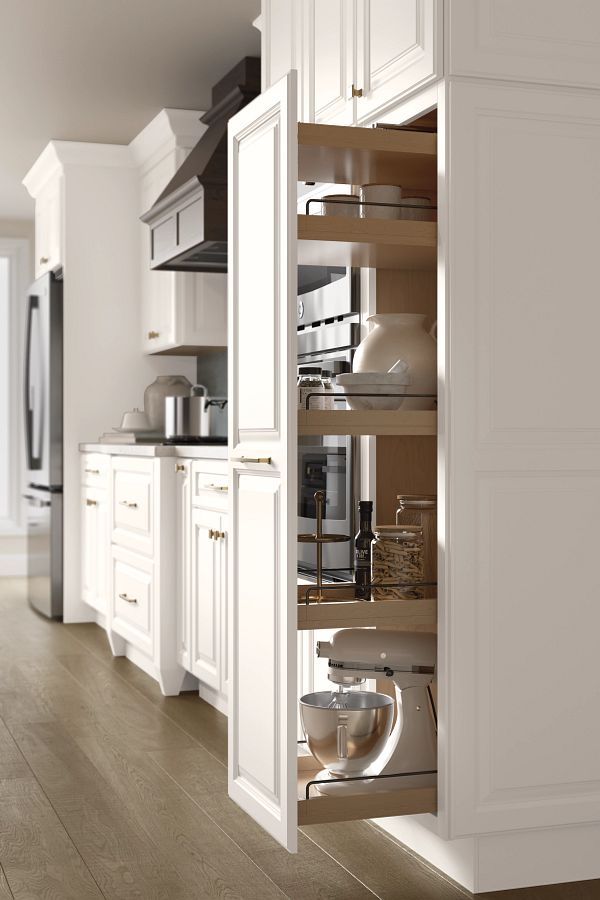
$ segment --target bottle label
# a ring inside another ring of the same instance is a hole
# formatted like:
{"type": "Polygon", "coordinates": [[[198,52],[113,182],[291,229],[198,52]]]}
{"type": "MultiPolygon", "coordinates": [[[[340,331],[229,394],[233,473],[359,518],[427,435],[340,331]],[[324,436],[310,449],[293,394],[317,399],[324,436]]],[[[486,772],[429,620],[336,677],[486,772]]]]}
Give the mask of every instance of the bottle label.
{"type": "Polygon", "coordinates": [[[371,560],[371,553],[370,548],[355,548],[355,561],[357,566],[363,567],[370,566],[371,560]]]}

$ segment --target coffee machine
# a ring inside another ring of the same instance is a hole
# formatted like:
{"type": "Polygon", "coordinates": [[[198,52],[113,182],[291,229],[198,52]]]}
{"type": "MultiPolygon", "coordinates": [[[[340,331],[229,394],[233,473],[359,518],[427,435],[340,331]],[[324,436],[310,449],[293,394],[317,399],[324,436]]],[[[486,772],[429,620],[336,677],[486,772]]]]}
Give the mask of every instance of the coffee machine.
{"type": "Polygon", "coordinates": [[[333,793],[342,787],[346,793],[356,793],[435,785],[437,764],[437,719],[430,686],[435,674],[437,640],[435,634],[413,633],[371,629],[351,628],[337,631],[329,641],[317,641],[317,656],[328,659],[328,678],[339,689],[305,695],[300,702],[302,722],[309,750],[325,769],[316,777],[320,793],[333,793]],[[366,679],[388,679],[394,684],[396,703],[387,694],[351,689],[362,685],[366,679]]]}

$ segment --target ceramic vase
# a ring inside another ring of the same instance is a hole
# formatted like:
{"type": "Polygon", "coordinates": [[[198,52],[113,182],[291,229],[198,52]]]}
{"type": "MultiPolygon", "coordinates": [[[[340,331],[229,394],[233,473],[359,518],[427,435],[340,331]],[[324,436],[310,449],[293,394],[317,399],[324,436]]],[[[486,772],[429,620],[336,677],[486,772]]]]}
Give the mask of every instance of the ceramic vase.
{"type": "Polygon", "coordinates": [[[144,410],[153,431],[164,433],[165,423],[165,397],[170,396],[190,396],[192,385],[185,376],[175,375],[158,376],[144,391],[144,410]]]}
{"type": "MultiPolygon", "coordinates": [[[[354,357],[353,372],[387,372],[400,358],[408,364],[407,373],[411,379],[407,392],[414,393],[435,395],[437,391],[437,352],[436,341],[433,335],[435,327],[428,333],[424,328],[425,315],[408,313],[400,314],[378,314],[370,316],[367,320],[372,327],[369,333],[359,346],[354,357]]],[[[430,409],[434,407],[435,399],[406,399],[403,404],[403,410],[418,409],[430,409]]]]}

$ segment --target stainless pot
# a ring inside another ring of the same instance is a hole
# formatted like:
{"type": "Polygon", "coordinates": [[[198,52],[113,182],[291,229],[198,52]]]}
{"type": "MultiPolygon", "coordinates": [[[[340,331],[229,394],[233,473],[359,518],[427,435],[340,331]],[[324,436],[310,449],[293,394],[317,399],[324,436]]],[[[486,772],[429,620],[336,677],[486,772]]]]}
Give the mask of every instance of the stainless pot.
{"type": "Polygon", "coordinates": [[[205,385],[196,385],[192,387],[190,396],[171,396],[165,398],[165,436],[168,440],[204,437],[226,437],[227,433],[226,422],[226,410],[227,400],[223,398],[210,398],[205,385]]]}
{"type": "Polygon", "coordinates": [[[366,770],[380,755],[391,732],[393,720],[394,702],[388,695],[374,692],[350,692],[342,695],[342,699],[330,690],[304,695],[300,700],[301,719],[309,750],[322,766],[338,777],[357,775],[366,770]]]}

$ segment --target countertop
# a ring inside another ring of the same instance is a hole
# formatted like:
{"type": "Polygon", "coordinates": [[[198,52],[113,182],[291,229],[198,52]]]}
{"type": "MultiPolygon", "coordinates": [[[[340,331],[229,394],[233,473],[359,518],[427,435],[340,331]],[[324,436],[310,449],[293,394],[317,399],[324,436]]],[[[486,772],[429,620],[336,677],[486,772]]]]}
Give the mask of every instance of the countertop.
{"type": "Polygon", "coordinates": [[[117,443],[113,444],[94,442],[79,444],[79,451],[83,452],[146,457],[179,457],[191,459],[221,459],[226,460],[228,456],[228,445],[178,445],[150,444],[127,444],[117,443]]]}

